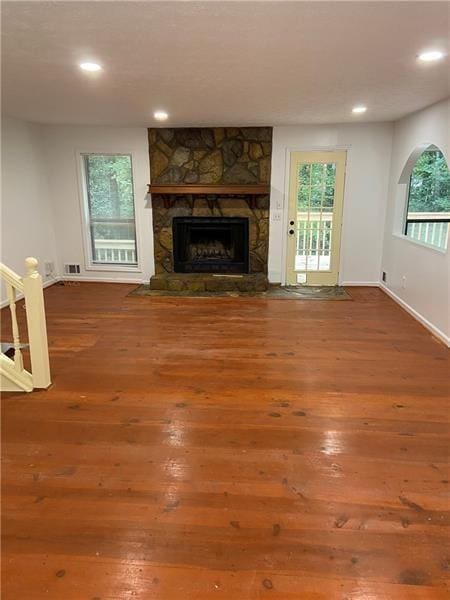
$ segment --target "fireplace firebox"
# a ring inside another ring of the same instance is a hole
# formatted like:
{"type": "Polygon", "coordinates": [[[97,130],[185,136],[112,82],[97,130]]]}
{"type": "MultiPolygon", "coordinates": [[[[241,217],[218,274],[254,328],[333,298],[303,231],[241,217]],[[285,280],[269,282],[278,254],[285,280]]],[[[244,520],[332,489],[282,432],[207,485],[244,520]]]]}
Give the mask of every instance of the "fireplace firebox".
{"type": "Polygon", "coordinates": [[[239,217],[173,217],[173,247],[174,271],[185,273],[248,273],[249,261],[248,219],[239,217]]]}

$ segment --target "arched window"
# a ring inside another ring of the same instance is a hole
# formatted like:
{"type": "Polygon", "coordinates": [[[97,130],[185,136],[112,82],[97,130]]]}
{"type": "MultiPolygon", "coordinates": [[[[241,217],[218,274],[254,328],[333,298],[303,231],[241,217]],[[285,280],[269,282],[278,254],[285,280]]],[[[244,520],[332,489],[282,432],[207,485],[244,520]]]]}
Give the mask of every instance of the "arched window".
{"type": "Polygon", "coordinates": [[[443,153],[436,147],[430,145],[419,157],[415,163],[410,176],[404,234],[409,237],[419,241],[446,250],[448,241],[450,224],[450,173],[443,153]]]}

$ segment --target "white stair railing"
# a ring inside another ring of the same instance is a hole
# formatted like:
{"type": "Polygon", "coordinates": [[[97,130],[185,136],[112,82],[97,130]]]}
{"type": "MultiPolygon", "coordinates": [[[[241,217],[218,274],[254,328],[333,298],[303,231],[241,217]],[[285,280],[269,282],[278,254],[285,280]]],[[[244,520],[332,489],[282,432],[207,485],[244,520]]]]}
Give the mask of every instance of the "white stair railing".
{"type": "Polygon", "coordinates": [[[0,356],[1,391],[30,391],[34,388],[46,388],[51,384],[50,373],[42,279],[37,270],[38,261],[34,258],[28,257],[25,262],[27,274],[22,278],[4,264],[0,263],[0,276],[6,288],[11,317],[14,355],[11,359],[2,352],[0,356]],[[25,304],[31,367],[31,374],[24,368],[19,329],[16,311],[17,292],[25,296],[25,304]]]}

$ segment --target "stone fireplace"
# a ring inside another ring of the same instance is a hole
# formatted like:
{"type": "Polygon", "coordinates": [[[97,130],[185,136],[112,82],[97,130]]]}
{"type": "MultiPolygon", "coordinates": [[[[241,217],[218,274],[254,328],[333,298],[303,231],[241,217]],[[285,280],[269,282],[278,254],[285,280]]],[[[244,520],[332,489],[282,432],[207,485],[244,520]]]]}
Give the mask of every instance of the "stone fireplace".
{"type": "Polygon", "coordinates": [[[149,129],[149,140],[151,183],[150,187],[153,218],[155,273],[150,282],[151,289],[211,291],[236,289],[246,291],[266,289],[267,285],[267,271],[269,228],[269,194],[272,129],[265,127],[255,128],[221,128],[149,129]]]}

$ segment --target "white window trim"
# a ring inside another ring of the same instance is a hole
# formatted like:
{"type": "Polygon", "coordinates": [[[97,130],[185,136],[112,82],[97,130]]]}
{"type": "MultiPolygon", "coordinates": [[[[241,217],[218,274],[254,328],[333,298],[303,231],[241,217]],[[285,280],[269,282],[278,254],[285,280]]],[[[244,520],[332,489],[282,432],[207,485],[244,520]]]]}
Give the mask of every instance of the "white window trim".
{"type": "Polygon", "coordinates": [[[138,216],[136,208],[136,187],[134,167],[136,160],[134,152],[129,150],[105,151],[100,149],[95,151],[89,150],[76,150],[79,187],[80,206],[82,230],[84,261],[84,267],[86,271],[121,272],[142,273],[141,261],[142,261],[141,251],[142,247],[140,235],[140,229],[138,221],[138,216]],[[133,196],[135,227],[137,262],[137,266],[132,266],[108,264],[97,264],[92,261],[92,246],[90,238],[89,213],[88,197],[87,192],[85,167],[83,156],[89,154],[95,154],[107,156],[127,155],[131,157],[131,165],[133,185],[133,196]]]}
{"type": "Polygon", "coordinates": [[[400,223],[401,229],[399,231],[394,222],[394,230],[392,235],[396,238],[408,242],[412,244],[439,253],[437,254],[446,255],[450,246],[450,235],[448,233],[447,248],[440,248],[439,246],[418,240],[406,234],[406,224],[409,202],[410,182],[412,171],[417,161],[423,152],[432,149],[436,149],[442,152],[440,148],[434,144],[429,142],[425,142],[416,146],[411,152],[405,164],[398,182],[398,186],[404,185],[402,202],[403,202],[402,218],[400,223]]]}
{"type": "Polygon", "coordinates": [[[393,236],[398,239],[404,241],[408,242],[412,244],[432,251],[442,255],[446,255],[448,251],[448,247],[444,249],[434,245],[426,243],[411,237],[404,234],[394,233],[393,236]]]}

